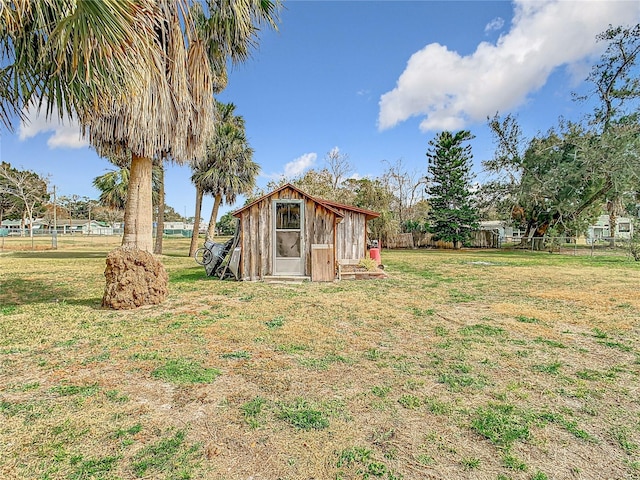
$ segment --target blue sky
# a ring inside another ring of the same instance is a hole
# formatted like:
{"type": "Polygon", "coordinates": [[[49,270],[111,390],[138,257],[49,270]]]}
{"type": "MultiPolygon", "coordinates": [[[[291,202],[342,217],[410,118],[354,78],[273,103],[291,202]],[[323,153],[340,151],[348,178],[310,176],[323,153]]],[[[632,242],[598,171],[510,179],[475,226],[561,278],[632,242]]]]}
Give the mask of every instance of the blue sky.
{"type": "MultiPolygon", "coordinates": [[[[497,112],[516,114],[529,137],[556,124],[559,116],[576,120],[590,111],[590,106],[572,101],[571,92],[585,90],[583,80],[604,46],[595,43],[595,35],[612,25],[640,23],[640,2],[606,0],[456,1],[316,1],[286,0],[278,32],[264,31],[259,47],[248,62],[231,68],[228,88],[218,97],[220,101],[236,103],[236,112],[245,118],[248,137],[262,171],[258,184],[264,187],[270,178],[303,173],[308,168],[323,168],[325,155],[335,147],[350,160],[356,176],[379,176],[390,163],[401,162],[408,171],[425,174],[428,143],[438,131],[468,129],[475,135],[472,146],[478,181],[484,180],[479,162],[492,156],[493,146],[485,118],[497,112]]],[[[1,130],[0,159],[49,177],[59,195],[75,194],[97,198],[98,193],[91,185],[93,178],[114,167],[82,143],[75,126],[52,124],[32,113],[30,124],[20,125],[14,133],[1,130]]],[[[195,191],[189,181],[190,167],[173,165],[167,168],[167,203],[182,214],[193,215],[195,191]]],[[[202,215],[207,218],[213,201],[206,198],[202,215]]]]}

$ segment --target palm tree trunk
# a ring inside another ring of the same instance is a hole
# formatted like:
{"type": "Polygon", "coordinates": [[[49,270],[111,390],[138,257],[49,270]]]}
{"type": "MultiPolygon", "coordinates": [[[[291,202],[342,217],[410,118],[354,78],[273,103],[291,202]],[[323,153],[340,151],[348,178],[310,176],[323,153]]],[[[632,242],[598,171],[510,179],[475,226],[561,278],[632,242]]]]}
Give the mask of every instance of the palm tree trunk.
{"type": "Polygon", "coordinates": [[[165,205],[164,165],[160,162],[159,171],[159,177],[157,205],[158,211],[157,210],[156,233],[154,252],[156,254],[162,254],[163,242],[164,219],[165,205]]]}
{"type": "Polygon", "coordinates": [[[196,206],[194,222],[193,230],[189,252],[189,256],[192,257],[197,249],[198,239],[199,225],[200,221],[203,192],[201,188],[196,185],[196,206]]]}
{"type": "Polygon", "coordinates": [[[131,162],[130,175],[124,219],[124,232],[122,246],[133,246],[149,252],[153,252],[152,223],[153,216],[152,205],[152,159],[133,154],[131,162]]]}
{"type": "Polygon", "coordinates": [[[219,193],[217,193],[214,198],[214,204],[212,210],[207,233],[207,238],[213,241],[215,234],[215,229],[219,208],[222,202],[222,195],[219,193]]]}
{"type": "Polygon", "coordinates": [[[614,208],[609,211],[609,227],[610,235],[609,246],[614,249],[615,246],[615,238],[617,226],[617,212],[615,208],[614,208]]]}

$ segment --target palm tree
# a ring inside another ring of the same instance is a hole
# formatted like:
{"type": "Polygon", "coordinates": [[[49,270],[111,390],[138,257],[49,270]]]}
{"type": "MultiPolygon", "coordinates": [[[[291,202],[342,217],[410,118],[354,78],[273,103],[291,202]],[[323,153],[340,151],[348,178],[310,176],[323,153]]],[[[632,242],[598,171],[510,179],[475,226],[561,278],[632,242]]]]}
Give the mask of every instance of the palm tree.
{"type": "MultiPolygon", "coordinates": [[[[234,116],[235,105],[216,102],[219,119],[214,135],[207,148],[207,157],[200,161],[194,162],[192,166],[193,170],[192,180],[196,186],[197,202],[196,209],[201,212],[202,194],[213,194],[214,202],[210,218],[207,236],[210,240],[214,236],[219,208],[224,199],[228,205],[235,202],[237,195],[251,192],[255,185],[255,180],[259,172],[259,165],[252,160],[253,150],[249,146],[244,131],[244,119],[240,116],[234,116]]],[[[192,237],[190,255],[194,253],[197,246],[197,237],[192,237]]],[[[200,215],[196,213],[196,223],[200,215]]]]}
{"type": "MultiPolygon", "coordinates": [[[[101,192],[98,199],[101,206],[118,210],[125,210],[129,187],[130,173],[129,167],[119,159],[109,159],[120,168],[108,171],[104,174],[94,178],[92,184],[101,192]]],[[[162,163],[157,163],[153,166],[152,177],[152,204],[157,207],[157,219],[164,205],[164,200],[162,196],[164,180],[164,169],[162,163]]],[[[162,227],[158,218],[158,232],[161,232],[162,227]]]]}
{"type": "Polygon", "coordinates": [[[58,2],[32,2],[28,0],[17,0],[6,5],[0,13],[0,58],[9,64],[0,71],[0,113],[7,124],[7,111],[19,112],[22,106],[43,101],[50,115],[54,105],[64,114],[76,114],[91,143],[102,156],[129,150],[132,156],[122,245],[134,245],[143,250],[152,251],[152,219],[151,182],[153,158],[166,154],[179,163],[205,156],[206,141],[213,133],[213,95],[226,86],[226,60],[240,61],[246,59],[251,46],[255,45],[260,24],[274,26],[278,0],[206,0],[206,10],[197,0],[106,0],[99,2],[84,0],[62,0],[58,2]]]}
{"type": "Polygon", "coordinates": [[[189,255],[191,257],[196,253],[197,247],[200,224],[202,206],[203,192],[203,187],[196,181],[194,173],[191,178],[196,187],[196,200],[195,207],[194,222],[191,240],[190,244],[189,255]]]}
{"type": "Polygon", "coordinates": [[[104,174],[94,178],[93,185],[100,191],[99,200],[100,204],[107,207],[124,210],[126,203],[127,193],[129,181],[129,168],[124,167],[117,170],[111,170],[104,174]]]}
{"type": "Polygon", "coordinates": [[[253,151],[249,146],[245,136],[245,124],[243,116],[235,115],[235,105],[231,103],[226,104],[216,101],[216,108],[219,118],[214,141],[208,147],[208,158],[213,158],[206,181],[204,193],[208,193],[214,195],[214,205],[211,213],[207,236],[213,239],[218,213],[224,195],[227,205],[234,203],[238,194],[249,194],[255,186],[255,180],[259,172],[259,166],[252,161],[253,151]],[[212,189],[206,186],[212,184],[212,189]]]}
{"type": "Polygon", "coordinates": [[[214,204],[212,210],[207,235],[210,239],[214,237],[219,208],[223,201],[228,205],[232,204],[236,201],[237,195],[250,193],[255,186],[255,182],[260,170],[259,165],[252,160],[253,150],[249,147],[244,133],[232,127],[223,127],[221,139],[215,142],[211,153],[215,159],[211,169],[205,175],[210,176],[205,183],[204,193],[208,193],[214,195],[214,204]],[[209,184],[214,188],[208,188],[209,184]]]}
{"type": "MultiPolygon", "coordinates": [[[[205,182],[202,178],[203,173],[207,168],[209,161],[209,157],[204,157],[206,158],[194,160],[191,165],[192,169],[192,175],[191,179],[196,188],[196,196],[193,232],[190,243],[189,256],[194,256],[197,247],[200,225],[203,195],[204,197],[205,182]]],[[[238,125],[244,127],[243,118],[234,116],[235,106],[233,103],[225,104],[216,100],[214,104],[215,106],[214,114],[218,126],[236,121],[238,125]]]]}
{"type": "Polygon", "coordinates": [[[163,161],[161,159],[158,166],[158,185],[157,192],[154,190],[157,194],[157,200],[156,204],[157,208],[156,217],[156,232],[155,243],[153,253],[158,255],[162,254],[163,244],[164,225],[165,207],[165,173],[163,161]]]}

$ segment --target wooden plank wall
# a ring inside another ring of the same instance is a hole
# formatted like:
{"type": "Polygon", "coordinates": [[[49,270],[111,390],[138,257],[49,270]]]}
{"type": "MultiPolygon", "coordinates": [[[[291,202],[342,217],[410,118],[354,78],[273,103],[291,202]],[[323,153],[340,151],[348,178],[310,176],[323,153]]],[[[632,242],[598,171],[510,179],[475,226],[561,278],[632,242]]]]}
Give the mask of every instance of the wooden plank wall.
{"type": "Polygon", "coordinates": [[[244,280],[256,280],[260,279],[263,270],[271,271],[271,255],[268,254],[271,243],[270,237],[268,231],[271,220],[271,211],[263,205],[268,202],[260,202],[243,212],[240,219],[240,223],[242,231],[241,242],[241,247],[242,251],[240,265],[241,278],[244,280]]]}
{"type": "Polygon", "coordinates": [[[338,260],[358,260],[366,257],[366,219],[365,215],[356,212],[341,210],[344,216],[343,220],[338,224],[337,231],[337,252],[338,260]]]}

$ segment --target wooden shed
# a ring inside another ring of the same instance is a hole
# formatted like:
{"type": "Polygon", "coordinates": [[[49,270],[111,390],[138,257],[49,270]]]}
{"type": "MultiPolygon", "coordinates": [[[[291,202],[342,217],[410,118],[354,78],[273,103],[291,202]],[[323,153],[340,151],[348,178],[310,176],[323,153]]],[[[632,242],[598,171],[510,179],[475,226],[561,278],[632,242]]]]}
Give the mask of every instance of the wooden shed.
{"type": "Polygon", "coordinates": [[[287,184],[232,213],[239,219],[241,256],[239,277],[244,280],[262,280],[274,278],[297,277],[314,281],[333,281],[336,276],[338,260],[357,260],[365,257],[367,250],[367,221],[380,216],[376,212],[312,197],[291,184],[287,184]]]}

